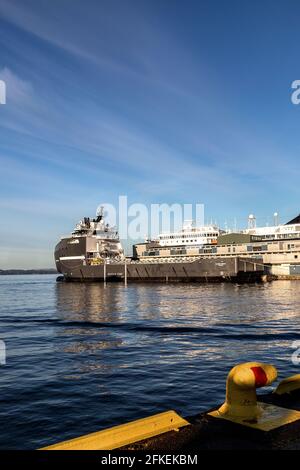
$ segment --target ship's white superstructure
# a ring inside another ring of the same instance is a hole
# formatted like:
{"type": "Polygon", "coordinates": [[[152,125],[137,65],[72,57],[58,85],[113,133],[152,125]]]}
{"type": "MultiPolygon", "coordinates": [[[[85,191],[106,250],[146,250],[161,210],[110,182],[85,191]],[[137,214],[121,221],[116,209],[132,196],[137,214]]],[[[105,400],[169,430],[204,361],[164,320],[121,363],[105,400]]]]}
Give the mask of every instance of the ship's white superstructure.
{"type": "Polygon", "coordinates": [[[87,258],[103,260],[114,260],[121,261],[125,259],[124,251],[121,244],[117,228],[105,223],[103,207],[100,210],[97,214],[96,218],[84,217],[80,222],[76,224],[75,228],[71,235],[62,238],[62,241],[66,241],[67,245],[78,245],[77,252],[71,257],[80,259],[87,257],[87,258]],[[83,255],[82,250],[86,250],[86,255],[83,255]],[[85,245],[83,248],[83,241],[85,245]]]}
{"type": "Polygon", "coordinates": [[[263,237],[266,239],[277,239],[296,238],[300,238],[300,223],[295,225],[282,225],[274,226],[256,227],[252,229],[247,229],[242,232],[247,233],[253,235],[258,235],[263,237]]]}
{"type": "Polygon", "coordinates": [[[201,246],[209,244],[217,244],[217,239],[221,232],[219,228],[215,225],[211,225],[196,227],[192,222],[184,223],[182,230],[174,232],[162,233],[159,235],[158,240],[160,246],[201,246]]]}
{"type": "Polygon", "coordinates": [[[89,217],[84,217],[80,222],[76,224],[75,229],[72,233],[73,237],[85,235],[91,235],[102,240],[102,239],[106,239],[117,240],[118,238],[118,232],[116,227],[112,227],[105,223],[103,211],[102,206],[96,217],[92,219],[89,217]]]}
{"type": "Polygon", "coordinates": [[[286,224],[278,224],[278,214],[276,211],[274,214],[274,220],[275,224],[271,226],[267,226],[259,227],[256,226],[256,220],[253,214],[249,215],[248,220],[248,228],[241,232],[252,235],[257,235],[267,240],[294,239],[300,238],[300,221],[296,218],[290,222],[286,224]]]}

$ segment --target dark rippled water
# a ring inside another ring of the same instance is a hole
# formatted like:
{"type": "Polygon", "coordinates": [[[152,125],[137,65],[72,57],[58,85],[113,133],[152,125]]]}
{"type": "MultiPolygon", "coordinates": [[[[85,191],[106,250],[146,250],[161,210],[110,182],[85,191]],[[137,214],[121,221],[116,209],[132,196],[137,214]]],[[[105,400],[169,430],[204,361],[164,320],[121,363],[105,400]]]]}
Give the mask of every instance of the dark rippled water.
{"type": "Polygon", "coordinates": [[[68,284],[55,282],[55,276],[0,276],[0,339],[5,340],[7,351],[7,364],[0,366],[1,393],[0,398],[0,449],[31,449],[169,409],[174,409],[185,415],[194,414],[223,401],[227,371],[236,363],[251,360],[267,361],[276,365],[282,377],[300,372],[300,366],[292,364],[293,341],[300,340],[300,281],[278,281],[271,284],[251,285],[212,284],[144,285],[129,284],[127,288],[120,284],[68,284]]]}

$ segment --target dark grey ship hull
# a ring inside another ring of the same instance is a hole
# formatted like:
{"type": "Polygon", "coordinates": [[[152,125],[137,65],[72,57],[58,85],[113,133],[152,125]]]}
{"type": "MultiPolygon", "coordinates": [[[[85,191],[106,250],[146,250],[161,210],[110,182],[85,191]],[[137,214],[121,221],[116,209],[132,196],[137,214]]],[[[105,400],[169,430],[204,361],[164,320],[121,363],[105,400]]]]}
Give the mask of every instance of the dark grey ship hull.
{"type": "Polygon", "coordinates": [[[63,239],[57,246],[55,252],[56,265],[59,272],[63,275],[65,280],[70,281],[96,281],[100,282],[107,281],[125,281],[144,282],[219,282],[227,281],[238,282],[253,282],[261,280],[264,270],[262,263],[259,259],[255,262],[246,258],[234,257],[203,258],[192,261],[183,261],[165,262],[159,261],[149,263],[136,261],[132,261],[113,263],[91,265],[86,255],[88,251],[87,243],[89,239],[83,237],[78,239],[78,243],[70,245],[68,239],[63,239]]]}

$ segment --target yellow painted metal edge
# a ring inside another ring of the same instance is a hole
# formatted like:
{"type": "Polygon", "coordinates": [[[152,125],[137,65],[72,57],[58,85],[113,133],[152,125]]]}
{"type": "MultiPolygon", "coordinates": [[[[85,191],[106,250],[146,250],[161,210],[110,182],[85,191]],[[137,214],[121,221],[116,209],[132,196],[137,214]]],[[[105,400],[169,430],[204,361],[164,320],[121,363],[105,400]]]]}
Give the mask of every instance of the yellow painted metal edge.
{"type": "Polygon", "coordinates": [[[190,423],[184,419],[174,411],[171,410],[166,412],[160,413],[149,417],[113,427],[109,429],[96,432],[80,437],[45,447],[39,450],[112,450],[148,438],[189,425],[190,423]]]}
{"type": "Polygon", "coordinates": [[[258,403],[262,410],[262,416],[258,418],[256,422],[252,422],[246,421],[241,418],[234,417],[230,416],[223,415],[217,410],[207,414],[216,418],[223,419],[245,426],[264,431],[270,431],[279,427],[289,424],[298,420],[300,420],[300,412],[295,410],[289,409],[284,408],[270,404],[260,402],[258,403]]]}
{"type": "Polygon", "coordinates": [[[300,374],[296,374],[296,375],[291,376],[281,381],[274,392],[274,393],[278,395],[282,395],[286,393],[290,393],[294,391],[299,389],[300,391],[300,374]]]}

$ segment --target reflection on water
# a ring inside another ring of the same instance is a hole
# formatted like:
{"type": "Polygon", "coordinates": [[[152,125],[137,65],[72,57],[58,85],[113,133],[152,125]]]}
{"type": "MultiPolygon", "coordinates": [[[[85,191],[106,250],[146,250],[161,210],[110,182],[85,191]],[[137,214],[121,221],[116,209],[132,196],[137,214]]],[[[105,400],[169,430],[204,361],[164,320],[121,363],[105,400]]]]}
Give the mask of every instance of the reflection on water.
{"type": "Polygon", "coordinates": [[[35,447],[71,437],[171,408],[187,415],[203,410],[223,400],[227,371],[237,362],[252,360],[268,361],[276,365],[282,376],[300,372],[291,362],[292,342],[300,337],[300,282],[284,281],[257,285],[205,284],[163,284],[143,285],[129,284],[127,288],[122,284],[89,284],[55,283],[55,276],[1,276],[0,281],[0,305],[1,339],[6,340],[8,357],[6,366],[1,369],[2,404],[0,411],[1,428],[0,441],[1,448],[35,447]]]}
{"type": "Polygon", "coordinates": [[[115,289],[115,293],[111,288],[105,288],[102,284],[92,283],[83,284],[79,283],[58,283],[55,285],[56,301],[56,306],[58,317],[66,320],[70,319],[74,320],[83,316],[85,321],[117,321],[120,319],[115,314],[121,306],[121,302],[125,300],[121,290],[115,289]]]}

